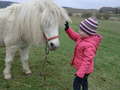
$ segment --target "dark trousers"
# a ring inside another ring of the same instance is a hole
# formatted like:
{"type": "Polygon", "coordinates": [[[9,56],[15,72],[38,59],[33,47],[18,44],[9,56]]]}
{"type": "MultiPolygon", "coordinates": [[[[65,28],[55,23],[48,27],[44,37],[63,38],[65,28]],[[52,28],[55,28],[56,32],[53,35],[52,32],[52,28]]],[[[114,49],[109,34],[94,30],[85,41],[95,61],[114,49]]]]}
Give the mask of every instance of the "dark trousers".
{"type": "Polygon", "coordinates": [[[73,83],[73,90],[81,90],[81,86],[82,88],[82,90],[88,90],[88,74],[87,74],[83,77],[85,78],[81,78],[76,76],[73,83]]]}

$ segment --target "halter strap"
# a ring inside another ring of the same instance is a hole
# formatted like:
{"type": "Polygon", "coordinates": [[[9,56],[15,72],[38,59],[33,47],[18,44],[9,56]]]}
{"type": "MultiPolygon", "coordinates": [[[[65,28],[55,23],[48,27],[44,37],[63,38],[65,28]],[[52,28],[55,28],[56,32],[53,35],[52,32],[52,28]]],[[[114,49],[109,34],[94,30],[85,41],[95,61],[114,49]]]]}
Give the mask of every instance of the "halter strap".
{"type": "Polygon", "coordinates": [[[47,39],[49,41],[60,37],[57,35],[58,36],[54,36],[47,39]]]}
{"type": "Polygon", "coordinates": [[[59,38],[59,35],[48,38],[47,38],[45,34],[43,33],[44,36],[47,41],[53,40],[54,39],[59,38]]]}

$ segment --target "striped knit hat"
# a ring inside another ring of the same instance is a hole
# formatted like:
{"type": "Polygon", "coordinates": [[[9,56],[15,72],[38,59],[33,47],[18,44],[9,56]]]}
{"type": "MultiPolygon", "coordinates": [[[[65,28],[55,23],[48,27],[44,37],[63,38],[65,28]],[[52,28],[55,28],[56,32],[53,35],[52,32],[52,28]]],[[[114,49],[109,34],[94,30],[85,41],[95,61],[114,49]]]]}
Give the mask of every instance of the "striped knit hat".
{"type": "Polygon", "coordinates": [[[96,32],[96,30],[98,26],[98,21],[95,19],[97,18],[91,17],[87,19],[86,19],[79,24],[81,25],[79,25],[81,30],[90,35],[94,35],[96,32]]]}

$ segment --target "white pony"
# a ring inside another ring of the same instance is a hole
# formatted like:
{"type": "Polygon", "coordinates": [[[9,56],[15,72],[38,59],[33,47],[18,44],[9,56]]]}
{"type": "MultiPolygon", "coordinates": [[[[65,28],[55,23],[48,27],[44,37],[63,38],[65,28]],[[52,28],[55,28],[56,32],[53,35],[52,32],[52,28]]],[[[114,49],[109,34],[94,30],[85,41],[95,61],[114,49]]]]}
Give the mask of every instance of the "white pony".
{"type": "Polygon", "coordinates": [[[71,20],[64,9],[56,5],[53,1],[49,0],[34,0],[32,1],[18,4],[14,4],[4,9],[0,9],[0,46],[5,46],[6,48],[6,49],[5,68],[3,72],[5,80],[6,79],[11,79],[11,66],[15,53],[19,48],[23,70],[25,73],[26,74],[31,74],[31,71],[28,64],[28,60],[29,54],[28,56],[29,51],[29,47],[34,44],[35,45],[39,45],[43,44],[47,39],[48,45],[50,50],[53,50],[59,47],[59,40],[58,36],[59,32],[59,26],[65,22],[66,20],[69,21],[71,20]]]}

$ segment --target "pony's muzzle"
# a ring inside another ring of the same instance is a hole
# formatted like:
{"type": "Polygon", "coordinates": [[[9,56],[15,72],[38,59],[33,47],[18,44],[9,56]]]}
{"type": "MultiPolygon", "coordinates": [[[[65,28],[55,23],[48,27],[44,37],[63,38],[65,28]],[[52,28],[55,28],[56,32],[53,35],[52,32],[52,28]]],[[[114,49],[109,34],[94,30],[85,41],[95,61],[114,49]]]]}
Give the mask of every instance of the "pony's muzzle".
{"type": "Polygon", "coordinates": [[[55,50],[59,47],[54,44],[55,43],[50,43],[49,49],[51,50],[55,50]]]}
{"type": "Polygon", "coordinates": [[[49,42],[48,45],[50,50],[56,50],[59,46],[59,41],[53,40],[49,42]]]}

